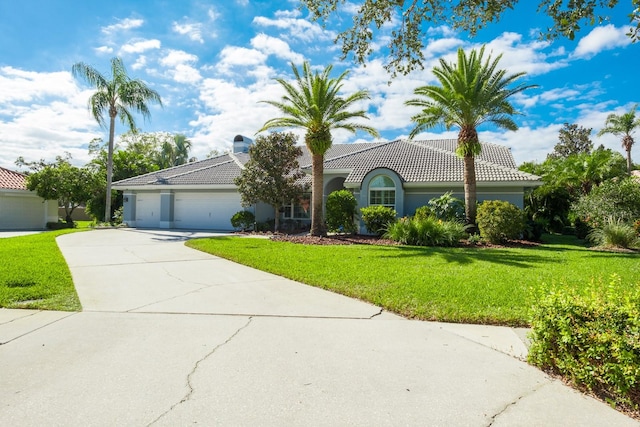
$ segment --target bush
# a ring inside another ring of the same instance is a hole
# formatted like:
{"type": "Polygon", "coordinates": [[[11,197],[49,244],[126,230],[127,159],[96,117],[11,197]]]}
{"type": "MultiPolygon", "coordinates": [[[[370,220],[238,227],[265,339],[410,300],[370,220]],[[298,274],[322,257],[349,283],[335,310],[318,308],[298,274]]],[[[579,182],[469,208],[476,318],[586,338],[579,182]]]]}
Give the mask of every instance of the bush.
{"type": "Polygon", "coordinates": [[[423,206],[418,208],[417,208],[414,214],[414,218],[419,219],[424,219],[435,216],[435,214],[431,208],[431,207],[427,206],[423,206]]]}
{"type": "Polygon", "coordinates": [[[640,291],[638,286],[622,287],[619,278],[614,275],[608,287],[592,282],[581,295],[574,291],[562,291],[552,290],[539,298],[532,312],[531,346],[527,358],[531,364],[564,376],[579,386],[595,392],[609,402],[633,410],[638,410],[640,405],[640,291]]]}
{"type": "Polygon", "coordinates": [[[69,222],[71,223],[64,222],[60,220],[61,221],[55,222],[47,222],[45,227],[49,230],[58,230],[71,228],[75,228],[76,226],[75,222],[69,222]]]}
{"type": "Polygon", "coordinates": [[[381,236],[386,231],[389,225],[397,221],[396,216],[396,212],[394,209],[383,206],[376,205],[372,206],[366,207],[360,209],[362,219],[368,232],[381,236]]]}
{"type": "Polygon", "coordinates": [[[384,237],[406,245],[425,246],[455,246],[466,235],[465,226],[461,223],[457,221],[443,221],[434,217],[420,218],[415,217],[413,218],[403,218],[389,226],[384,237]]]}
{"type": "Polygon", "coordinates": [[[606,247],[631,248],[640,245],[640,239],[634,227],[625,223],[620,219],[608,218],[602,226],[593,230],[588,234],[587,239],[596,245],[606,247]]]}
{"type": "Polygon", "coordinates": [[[249,211],[243,210],[235,213],[231,218],[231,225],[236,229],[243,231],[245,231],[253,229],[255,222],[255,215],[249,211]]]}
{"type": "Polygon", "coordinates": [[[326,207],[326,216],[327,226],[329,231],[338,232],[352,233],[356,232],[355,218],[357,213],[357,202],[353,194],[347,189],[332,192],[327,198],[326,207]]]}
{"type": "Polygon", "coordinates": [[[439,197],[429,200],[428,205],[436,217],[443,220],[451,221],[455,220],[464,221],[465,217],[465,209],[464,202],[457,198],[453,197],[451,192],[448,192],[439,197]]]}
{"type": "Polygon", "coordinates": [[[595,228],[601,227],[610,218],[619,219],[631,224],[640,217],[640,185],[634,177],[630,177],[620,180],[609,180],[596,187],[587,195],[581,197],[572,207],[576,215],[589,225],[595,228]]]}
{"type": "Polygon", "coordinates": [[[494,200],[492,201],[485,201],[478,206],[476,221],[482,238],[492,243],[500,243],[510,239],[515,239],[520,237],[524,231],[525,227],[524,212],[514,205],[505,201],[494,200]]]}

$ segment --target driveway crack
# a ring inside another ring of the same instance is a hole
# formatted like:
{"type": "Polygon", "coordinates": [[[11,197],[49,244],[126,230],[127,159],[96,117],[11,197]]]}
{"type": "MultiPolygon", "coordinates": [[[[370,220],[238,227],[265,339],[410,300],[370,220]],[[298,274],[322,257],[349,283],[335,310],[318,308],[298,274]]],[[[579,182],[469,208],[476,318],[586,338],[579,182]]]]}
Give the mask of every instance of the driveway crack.
{"type": "Polygon", "coordinates": [[[178,402],[174,404],[166,411],[161,414],[155,419],[147,425],[147,427],[156,423],[180,405],[190,400],[195,390],[195,389],[192,383],[192,378],[196,373],[201,364],[216,353],[221,348],[233,340],[237,335],[251,324],[253,318],[249,317],[246,323],[235,331],[228,339],[214,347],[210,352],[206,354],[196,362],[193,368],[187,376],[186,381],[188,390],[184,397],[178,402]]]}
{"type": "Polygon", "coordinates": [[[491,427],[495,423],[497,419],[501,416],[510,408],[518,404],[518,402],[524,398],[529,396],[535,393],[548,384],[549,383],[542,383],[524,393],[511,402],[507,403],[504,407],[490,418],[490,421],[487,425],[487,427],[491,427]]]}

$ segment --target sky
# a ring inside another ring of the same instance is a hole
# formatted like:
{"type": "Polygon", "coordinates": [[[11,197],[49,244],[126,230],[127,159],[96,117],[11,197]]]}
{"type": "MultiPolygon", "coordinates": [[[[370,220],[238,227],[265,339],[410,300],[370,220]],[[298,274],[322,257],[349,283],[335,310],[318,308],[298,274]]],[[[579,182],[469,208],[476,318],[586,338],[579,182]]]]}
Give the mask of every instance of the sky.
{"type": "MultiPolygon", "coordinates": [[[[441,25],[424,25],[424,69],[392,79],[384,68],[386,27],[379,34],[373,54],[363,66],[355,63],[352,58],[341,59],[340,46],[333,42],[339,30],[349,23],[354,4],[347,2],[344,14],[332,17],[325,27],[308,19],[308,11],[299,9],[297,1],[112,0],[108,2],[79,1],[24,0],[0,1],[0,166],[16,170],[15,159],[50,161],[69,152],[78,167],[90,161],[87,144],[95,138],[108,139],[108,129],[101,128],[86,108],[93,89],[70,74],[73,64],[83,61],[108,77],[111,57],[121,57],[130,77],[140,79],[161,95],[163,107],[150,104],[151,120],[135,115],[137,127],[143,132],[184,133],[192,143],[192,155],[202,160],[214,150],[221,152],[230,149],[235,134],[253,138],[266,121],[280,115],[278,109],[260,101],[279,100],[284,91],[274,78],[292,79],[291,63],[299,67],[307,59],[316,70],[332,64],[335,76],[348,69],[343,88],[345,94],[362,89],[370,91],[370,99],[357,106],[368,111],[369,121],[382,135],[377,140],[363,133],[334,132],[334,143],[385,141],[407,137],[413,126],[410,118],[418,111],[403,104],[418,86],[437,83],[431,71],[441,58],[452,61],[458,48],[471,49],[486,45],[487,54],[502,55],[499,65],[510,73],[527,72],[522,83],[539,85],[513,97],[513,104],[522,114],[514,118],[520,129],[515,132],[480,126],[480,140],[509,146],[517,162],[542,161],[558,141],[558,133],[565,121],[593,129],[592,142],[622,152],[619,136],[596,136],[610,113],[622,114],[640,101],[638,70],[640,66],[640,43],[632,44],[625,34],[629,28],[627,2],[611,11],[611,21],[581,30],[572,41],[560,38],[551,42],[539,39],[540,30],[550,26],[549,18],[536,13],[536,2],[522,1],[498,23],[491,24],[474,37],[441,25]]],[[[438,127],[419,135],[418,139],[455,138],[458,131],[438,127]]],[[[632,151],[633,160],[640,163],[640,143],[632,151]]],[[[116,136],[128,131],[118,120],[116,136]]]]}

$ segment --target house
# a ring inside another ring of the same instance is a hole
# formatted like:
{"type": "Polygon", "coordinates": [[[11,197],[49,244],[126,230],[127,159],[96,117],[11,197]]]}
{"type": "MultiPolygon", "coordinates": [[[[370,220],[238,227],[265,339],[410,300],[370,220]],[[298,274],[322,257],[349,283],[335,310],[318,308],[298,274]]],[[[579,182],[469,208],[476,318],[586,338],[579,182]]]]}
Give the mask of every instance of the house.
{"type": "MultiPolygon", "coordinates": [[[[455,153],[457,140],[440,140],[418,141],[396,140],[387,142],[343,144],[334,144],[325,155],[324,172],[324,197],[336,190],[346,188],[353,192],[360,206],[383,205],[394,208],[400,217],[412,215],[418,207],[425,205],[431,199],[451,190],[455,197],[463,199],[463,162],[455,153]]],[[[124,192],[124,221],[133,227],[231,230],[230,217],[242,208],[239,194],[233,180],[240,174],[244,164],[249,160],[248,149],[251,140],[239,135],[234,140],[234,152],[116,182],[113,188],[124,192]]],[[[513,156],[507,147],[483,142],[482,152],[476,159],[477,191],[478,200],[506,200],[522,208],[525,189],[541,185],[540,177],[517,170],[513,156]]],[[[280,214],[282,219],[310,222],[309,199],[305,198],[298,203],[287,206],[280,214]]],[[[274,211],[270,206],[260,204],[247,208],[254,212],[259,222],[274,218],[274,211]]],[[[299,162],[302,170],[307,173],[305,180],[311,181],[311,156],[305,148],[299,162]]]]}
{"type": "Polygon", "coordinates": [[[34,192],[28,190],[26,186],[26,175],[0,167],[0,230],[38,230],[45,229],[47,222],[58,222],[58,210],[57,201],[48,201],[41,198],[34,192]]]}

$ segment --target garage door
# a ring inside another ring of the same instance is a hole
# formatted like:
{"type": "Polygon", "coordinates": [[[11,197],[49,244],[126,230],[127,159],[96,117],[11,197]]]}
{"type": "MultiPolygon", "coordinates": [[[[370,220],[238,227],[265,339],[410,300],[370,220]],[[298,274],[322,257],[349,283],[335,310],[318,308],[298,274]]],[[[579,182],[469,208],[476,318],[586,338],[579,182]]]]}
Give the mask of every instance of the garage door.
{"type": "Polygon", "coordinates": [[[155,228],[159,227],[160,219],[160,193],[152,193],[146,194],[142,193],[138,193],[136,200],[136,227],[147,228],[155,228]]]}
{"type": "Polygon", "coordinates": [[[18,230],[41,229],[45,228],[45,205],[42,199],[38,197],[13,195],[9,196],[4,195],[0,195],[0,229],[9,230],[18,230]]]}
{"type": "Polygon", "coordinates": [[[183,193],[175,193],[174,228],[195,229],[205,229],[226,231],[232,230],[230,219],[233,214],[242,209],[239,194],[234,192],[226,193],[183,193]]]}

